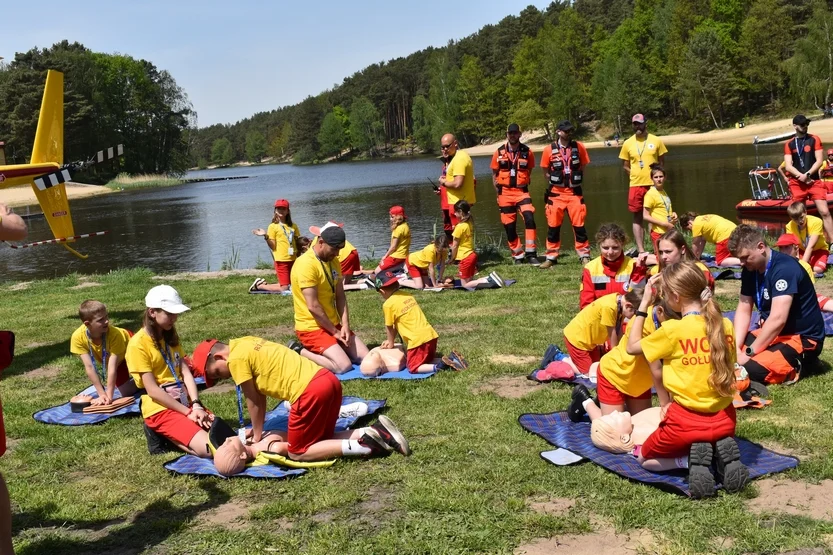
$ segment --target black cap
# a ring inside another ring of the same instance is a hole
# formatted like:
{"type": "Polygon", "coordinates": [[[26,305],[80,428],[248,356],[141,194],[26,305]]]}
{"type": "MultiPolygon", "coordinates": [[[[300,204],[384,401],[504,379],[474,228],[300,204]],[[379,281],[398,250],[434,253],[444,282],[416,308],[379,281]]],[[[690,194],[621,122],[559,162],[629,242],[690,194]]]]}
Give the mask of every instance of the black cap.
{"type": "Polygon", "coordinates": [[[569,120],[563,120],[557,124],[557,130],[568,132],[574,130],[574,126],[572,124],[569,120]]]}
{"type": "Polygon", "coordinates": [[[386,287],[399,283],[397,276],[388,270],[382,270],[376,277],[375,281],[375,285],[377,290],[386,287]]]}
{"type": "Polygon", "coordinates": [[[804,115],[803,114],[799,114],[794,117],[792,123],[795,125],[806,126],[812,121],[804,115]]]}
{"type": "Polygon", "coordinates": [[[520,132],[521,130],[518,124],[514,123],[513,123],[508,126],[508,128],[507,133],[520,132]]]}
{"type": "Polygon", "coordinates": [[[326,244],[332,247],[342,248],[346,241],[346,236],[344,231],[341,227],[333,226],[325,229],[321,232],[320,239],[326,244]]]}

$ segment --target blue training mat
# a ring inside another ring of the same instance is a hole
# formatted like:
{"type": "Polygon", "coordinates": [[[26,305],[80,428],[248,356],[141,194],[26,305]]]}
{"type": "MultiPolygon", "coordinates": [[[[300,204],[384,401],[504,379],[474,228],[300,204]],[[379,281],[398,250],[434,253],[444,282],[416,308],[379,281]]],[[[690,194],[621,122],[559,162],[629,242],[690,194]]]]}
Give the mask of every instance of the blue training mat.
{"type": "Polygon", "coordinates": [[[279,291],[255,290],[257,291],[249,291],[249,294],[259,294],[264,295],[262,294],[270,295],[268,294],[274,295],[287,296],[291,295],[291,290],[279,291]]]}
{"type": "MultiPolygon", "coordinates": [[[[571,423],[565,412],[546,414],[524,414],[519,417],[519,423],[526,430],[540,436],[553,445],[574,452],[606,469],[629,479],[650,484],[677,493],[690,496],[685,470],[679,470],[663,473],[657,473],[644,470],[632,454],[613,454],[594,447],[590,437],[590,422],[571,423]]],[[[751,479],[797,467],[799,460],[794,457],[779,454],[764,448],[757,444],[737,438],[742,463],[749,469],[751,479]]]]}
{"type": "Polygon", "coordinates": [[[407,368],[397,372],[389,372],[377,377],[369,377],[362,374],[360,370],[360,366],[354,364],[352,370],[341,374],[335,374],[340,381],[348,381],[357,379],[370,380],[400,379],[403,380],[421,380],[433,376],[437,372],[419,373],[410,373],[407,368]]]}
{"type": "MultiPolygon", "coordinates": [[[[112,417],[140,415],[139,401],[137,397],[134,403],[111,413],[95,413],[91,414],[77,413],[72,413],[69,402],[36,412],[33,416],[36,421],[46,424],[50,424],[70,426],[76,426],[98,424],[112,417]]],[[[97,397],[95,387],[91,385],[78,394],[91,395],[97,397]]],[[[114,398],[122,397],[116,389],[114,393],[114,398]]]]}
{"type": "MultiPolygon", "coordinates": [[[[217,471],[212,460],[185,454],[163,465],[165,469],[177,474],[185,475],[212,476],[228,479],[217,471]]],[[[294,469],[286,468],[273,464],[258,466],[248,467],[241,473],[233,477],[266,478],[278,479],[297,476],[307,473],[305,469],[294,469]]],[[[280,404],[276,408],[266,414],[264,430],[286,431],[288,421],[288,411],[280,404]]],[[[358,401],[362,401],[368,404],[368,414],[374,413],[386,405],[386,400],[367,400],[357,397],[345,397],[341,400],[343,405],[358,401]]],[[[338,418],[335,430],[340,431],[346,430],[356,422],[357,418],[338,418]]]]}
{"type": "MultiPolygon", "coordinates": [[[[823,319],[824,323],[825,333],[826,336],[833,336],[833,313],[827,312],[822,312],[823,319]]],[[[758,329],[759,327],[758,323],[759,319],[759,315],[757,310],[754,310],[750,322],[750,331],[758,329]]],[[[735,315],[735,311],[723,312],[723,316],[731,321],[733,321],[735,315]]]]}

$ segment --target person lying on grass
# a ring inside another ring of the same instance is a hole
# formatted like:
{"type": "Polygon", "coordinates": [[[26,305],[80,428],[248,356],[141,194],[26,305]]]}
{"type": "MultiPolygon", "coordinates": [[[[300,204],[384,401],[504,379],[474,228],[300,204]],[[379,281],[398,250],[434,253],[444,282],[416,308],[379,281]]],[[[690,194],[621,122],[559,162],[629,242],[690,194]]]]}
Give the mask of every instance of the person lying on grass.
{"type": "Polygon", "coordinates": [[[438,335],[425,316],[414,297],[401,291],[397,276],[388,270],[384,270],[376,276],[375,284],[376,288],[384,299],[383,308],[387,339],[380,345],[384,349],[390,349],[394,347],[396,335],[400,335],[407,346],[407,367],[411,373],[424,373],[447,369],[464,370],[469,365],[458,351],[451,350],[447,356],[437,357],[438,335]]]}
{"type": "Polygon", "coordinates": [[[87,376],[96,391],[97,395],[91,402],[92,406],[111,405],[117,387],[123,398],[135,395],[138,390],[135,383],[130,377],[125,358],[128,342],[132,334],[127,330],[110,325],[107,308],[103,303],[93,300],[86,300],[80,305],[78,314],[83,324],[73,332],[70,342],[70,353],[79,357],[84,365],[87,376]]]}
{"type": "Polygon", "coordinates": [[[252,425],[251,440],[255,444],[262,440],[267,397],[288,401],[291,406],[286,440],[267,446],[269,450],[301,462],[313,462],[344,456],[373,456],[384,455],[394,450],[408,457],[411,452],[408,442],[391,420],[382,414],[377,424],[359,429],[336,432],[335,428],[341,407],[342,397],[341,382],[331,372],[316,365],[287,347],[256,337],[249,336],[231,340],[227,345],[214,339],[204,341],[197,346],[191,358],[193,364],[198,371],[203,371],[208,383],[231,377],[246,400],[252,425]]]}

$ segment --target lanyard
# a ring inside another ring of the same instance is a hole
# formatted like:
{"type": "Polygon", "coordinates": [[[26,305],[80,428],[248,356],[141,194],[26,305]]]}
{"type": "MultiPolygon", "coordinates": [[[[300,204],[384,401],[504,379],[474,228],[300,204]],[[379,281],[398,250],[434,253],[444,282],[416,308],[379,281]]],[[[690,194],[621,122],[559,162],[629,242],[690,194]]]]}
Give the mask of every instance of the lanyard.
{"type": "Polygon", "coordinates": [[[512,152],[509,147],[509,144],[507,143],[505,148],[506,156],[509,160],[512,167],[517,170],[518,166],[518,162],[520,151],[520,145],[517,151],[515,151],[514,159],[511,154],[512,152]]]}
{"type": "Polygon", "coordinates": [[[556,142],[557,146],[559,150],[559,154],[561,157],[564,167],[563,171],[565,175],[569,175],[571,173],[570,162],[572,147],[571,149],[570,143],[565,147],[561,146],[560,142],[556,142]]]}
{"type": "Polygon", "coordinates": [[[294,233],[294,229],[290,228],[290,232],[288,235],[285,228],[289,227],[282,223],[278,223],[279,226],[283,232],[291,249],[293,246],[294,233]]]}
{"type": "Polygon", "coordinates": [[[335,281],[332,275],[332,270],[329,264],[325,265],[321,259],[317,257],[317,254],[313,253],[316,257],[321,265],[325,278],[332,291],[332,299],[333,307],[336,313],[338,312],[337,306],[335,281]]]}
{"type": "Polygon", "coordinates": [[[681,318],[685,318],[686,316],[693,315],[701,315],[701,312],[699,311],[691,311],[684,313],[681,318]]]}
{"type": "Polygon", "coordinates": [[[807,140],[806,135],[802,140],[801,146],[799,148],[798,137],[795,138],[795,146],[798,159],[801,169],[804,169],[804,161],[802,153],[807,140]]]}
{"type": "Polygon", "coordinates": [[[652,317],[655,328],[655,331],[659,329],[661,325],[658,319],[657,314],[657,308],[655,305],[652,310],[652,317]]]}
{"type": "Polygon", "coordinates": [[[770,267],[772,263],[772,254],[770,254],[763,276],[762,283],[759,283],[758,278],[758,272],[755,273],[756,288],[757,306],[758,310],[761,315],[763,314],[763,310],[762,306],[763,300],[763,292],[765,288],[766,282],[766,276],[770,267]]]}
{"type": "Polygon", "coordinates": [[[805,219],[804,227],[797,226],[799,234],[799,237],[803,242],[806,250],[806,248],[809,240],[808,225],[805,219]],[[801,239],[802,233],[803,235],[803,239],[801,239]]]}
{"type": "Polygon", "coordinates": [[[639,148],[639,141],[637,140],[635,141],[636,145],[635,146],[640,162],[642,161],[642,156],[645,149],[647,145],[648,139],[647,134],[646,137],[645,141],[643,141],[643,146],[641,150],[639,148]]]}
{"type": "Polygon", "coordinates": [[[95,370],[100,377],[102,384],[106,385],[107,366],[108,356],[106,337],[106,333],[102,338],[102,365],[101,372],[99,372],[92,346],[92,340],[88,329],[86,333],[88,340],[89,353],[95,370]]]}
{"type": "Polygon", "coordinates": [[[239,421],[238,436],[240,438],[241,442],[246,443],[246,438],[245,436],[246,432],[243,413],[243,408],[241,387],[237,384],[236,389],[237,401],[238,417],[239,421]]]}
{"type": "Polygon", "coordinates": [[[669,196],[665,192],[654,187],[654,189],[658,192],[667,212],[667,218],[669,222],[671,219],[672,208],[669,196]]]}
{"type": "Polygon", "coordinates": [[[156,342],[158,348],[164,360],[174,379],[177,386],[178,387],[182,388],[183,386],[178,377],[176,373],[175,368],[173,362],[173,357],[170,352],[169,347],[166,342],[165,346],[165,350],[162,349],[160,344],[156,342]]]}

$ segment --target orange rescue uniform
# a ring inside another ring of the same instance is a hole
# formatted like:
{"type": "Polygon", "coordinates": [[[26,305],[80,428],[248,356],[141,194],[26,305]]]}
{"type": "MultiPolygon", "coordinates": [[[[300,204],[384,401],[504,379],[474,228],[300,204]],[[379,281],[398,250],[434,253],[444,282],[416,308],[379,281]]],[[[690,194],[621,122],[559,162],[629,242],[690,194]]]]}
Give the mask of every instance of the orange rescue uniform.
{"type": "Polygon", "coordinates": [[[519,143],[517,149],[511,149],[508,143],[498,148],[494,154],[490,166],[493,171],[495,183],[497,187],[497,197],[502,223],[506,231],[508,245],[513,257],[521,259],[525,252],[534,255],[536,251],[536,227],[534,219],[534,208],[529,194],[530,174],[535,165],[534,155],[527,145],[519,143]],[[520,211],[525,223],[525,244],[522,246],[516,230],[517,211],[520,211]]]}
{"type": "Polygon", "coordinates": [[[546,244],[546,257],[554,261],[560,254],[560,232],[565,210],[573,227],[576,251],[579,257],[589,257],[590,251],[589,238],[585,227],[586,209],[582,188],[584,167],[591,161],[583,144],[573,140],[566,147],[562,147],[557,141],[546,147],[542,153],[541,166],[547,180],[547,191],[545,195],[546,213],[548,228],[546,244]]]}

